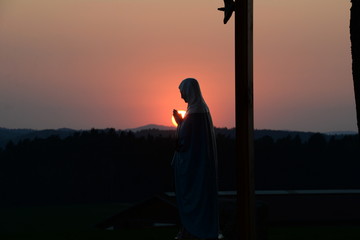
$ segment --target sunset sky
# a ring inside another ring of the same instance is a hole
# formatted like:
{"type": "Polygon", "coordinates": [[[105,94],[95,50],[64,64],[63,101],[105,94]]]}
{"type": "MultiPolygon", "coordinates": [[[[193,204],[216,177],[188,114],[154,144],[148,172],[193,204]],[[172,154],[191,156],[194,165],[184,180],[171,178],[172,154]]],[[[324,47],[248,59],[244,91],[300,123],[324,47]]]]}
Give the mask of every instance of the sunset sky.
{"type": "MultiPolygon", "coordinates": [[[[111,127],[122,129],[137,127],[148,124],[172,125],[171,120],[172,109],[186,109],[186,105],[180,97],[178,86],[182,79],[192,77],[198,79],[205,99],[210,108],[215,127],[235,127],[234,96],[234,19],[224,26],[222,13],[216,10],[223,5],[223,0],[181,0],[177,1],[151,0],[0,0],[0,127],[45,129],[66,127],[76,129],[103,128],[111,127]]],[[[350,0],[254,0],[254,74],[255,128],[328,132],[329,131],[356,130],[355,105],[352,80],[349,32],[350,0]]]]}

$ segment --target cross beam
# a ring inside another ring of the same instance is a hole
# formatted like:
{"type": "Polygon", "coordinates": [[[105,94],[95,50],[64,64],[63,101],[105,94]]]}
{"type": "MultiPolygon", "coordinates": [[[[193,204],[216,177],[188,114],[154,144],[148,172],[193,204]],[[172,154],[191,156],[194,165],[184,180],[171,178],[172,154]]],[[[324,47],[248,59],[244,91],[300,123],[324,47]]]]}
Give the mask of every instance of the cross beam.
{"type": "Polygon", "coordinates": [[[237,217],[238,221],[237,225],[238,233],[237,232],[238,239],[245,240],[255,240],[255,205],[254,182],[254,172],[253,125],[253,0],[236,0],[236,3],[232,0],[224,0],[225,7],[217,9],[225,12],[224,24],[230,19],[233,11],[235,11],[235,83],[236,113],[236,149],[237,163],[236,167],[237,171],[237,217]]]}

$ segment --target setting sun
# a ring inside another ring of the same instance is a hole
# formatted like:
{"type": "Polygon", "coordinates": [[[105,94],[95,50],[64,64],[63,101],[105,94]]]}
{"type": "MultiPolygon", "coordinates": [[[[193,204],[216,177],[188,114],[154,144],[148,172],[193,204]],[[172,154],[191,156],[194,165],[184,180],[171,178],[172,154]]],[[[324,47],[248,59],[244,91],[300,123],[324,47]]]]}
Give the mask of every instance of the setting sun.
{"type": "MultiPolygon", "coordinates": [[[[186,111],[184,110],[178,110],[178,113],[181,114],[182,118],[184,118],[186,111]]],[[[175,120],[174,116],[172,116],[172,121],[173,125],[177,127],[178,125],[175,120]]]]}

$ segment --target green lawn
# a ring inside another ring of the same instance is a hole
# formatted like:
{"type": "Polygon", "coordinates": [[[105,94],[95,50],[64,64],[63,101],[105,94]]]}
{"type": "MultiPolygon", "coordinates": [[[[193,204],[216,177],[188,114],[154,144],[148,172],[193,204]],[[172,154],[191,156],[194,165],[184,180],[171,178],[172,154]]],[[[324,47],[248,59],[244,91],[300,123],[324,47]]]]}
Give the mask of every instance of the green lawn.
{"type": "MultiPolygon", "coordinates": [[[[0,209],[0,240],[15,240],[13,239],[29,240],[33,239],[40,240],[117,240],[141,239],[142,240],[169,240],[173,238],[177,232],[177,228],[167,228],[132,230],[96,230],[93,225],[122,210],[127,205],[121,204],[102,204],[100,205],[82,205],[60,206],[17,207],[11,207],[7,208],[3,206],[0,209]]],[[[270,227],[268,230],[269,240],[356,240],[360,240],[360,226],[320,226],[314,227],[304,226],[302,227],[270,227]]]]}

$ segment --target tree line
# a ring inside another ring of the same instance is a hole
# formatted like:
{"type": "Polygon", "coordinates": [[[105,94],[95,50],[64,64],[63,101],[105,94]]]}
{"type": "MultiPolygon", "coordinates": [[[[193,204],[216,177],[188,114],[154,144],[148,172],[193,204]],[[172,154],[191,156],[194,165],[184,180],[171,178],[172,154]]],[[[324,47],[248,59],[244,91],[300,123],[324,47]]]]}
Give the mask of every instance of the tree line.
{"type": "MultiPolygon", "coordinates": [[[[136,133],[129,131],[117,131],[113,129],[93,129],[89,131],[76,132],[72,135],[64,138],[55,135],[44,139],[39,138],[22,140],[17,143],[9,142],[4,148],[0,149],[0,202],[7,204],[35,204],[125,202],[137,201],[158,193],[169,191],[174,191],[172,169],[170,165],[175,147],[176,137],[174,131],[161,131],[136,133]]],[[[274,140],[271,136],[264,136],[255,140],[255,181],[256,189],[262,190],[269,189],[345,189],[360,188],[360,180],[357,173],[360,167],[359,141],[356,135],[329,138],[316,132],[307,141],[303,141],[299,136],[288,136],[274,140]]],[[[234,167],[236,163],[234,138],[219,131],[217,135],[219,174],[219,190],[235,190],[236,174],[234,167]]]]}

